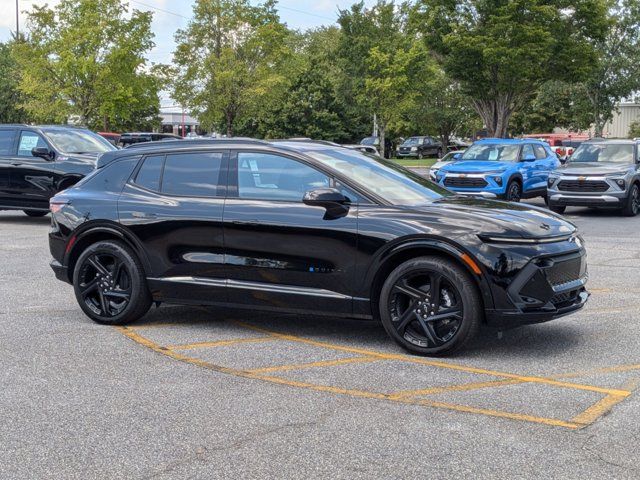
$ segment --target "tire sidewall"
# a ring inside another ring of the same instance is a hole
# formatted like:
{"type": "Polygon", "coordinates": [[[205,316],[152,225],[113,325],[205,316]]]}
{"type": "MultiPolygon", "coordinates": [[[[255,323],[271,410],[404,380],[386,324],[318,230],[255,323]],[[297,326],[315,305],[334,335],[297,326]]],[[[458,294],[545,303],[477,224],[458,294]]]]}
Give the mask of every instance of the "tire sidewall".
{"type": "Polygon", "coordinates": [[[514,202],[520,202],[522,198],[522,189],[519,182],[515,180],[510,180],[508,184],[507,183],[507,188],[505,192],[505,198],[507,201],[514,202]],[[517,187],[519,195],[517,200],[511,199],[510,196],[511,190],[515,187],[513,186],[517,187]]]}
{"type": "Polygon", "coordinates": [[[128,248],[119,242],[113,241],[101,241],[90,246],[81,253],[76,262],[73,275],[73,286],[76,299],[84,313],[93,320],[98,323],[112,325],[118,325],[134,320],[137,315],[138,310],[141,309],[141,302],[148,302],[147,309],[150,304],[150,296],[142,268],[134,253],[128,248]],[[129,303],[122,312],[113,317],[103,317],[95,314],[86,304],[79,291],[79,278],[82,266],[85,260],[90,256],[97,253],[102,253],[117,256],[125,262],[131,279],[131,297],[129,303]]]}
{"type": "Polygon", "coordinates": [[[463,347],[475,334],[479,326],[482,316],[482,304],[477,290],[468,274],[448,260],[438,257],[421,257],[403,263],[391,272],[384,284],[380,294],[378,307],[381,320],[384,327],[393,340],[407,350],[422,355],[441,356],[449,354],[463,347]],[[444,275],[449,281],[455,285],[460,294],[464,311],[462,324],[452,340],[439,347],[421,347],[408,341],[394,328],[388,306],[392,290],[397,280],[406,274],[415,271],[435,271],[444,275]]]}

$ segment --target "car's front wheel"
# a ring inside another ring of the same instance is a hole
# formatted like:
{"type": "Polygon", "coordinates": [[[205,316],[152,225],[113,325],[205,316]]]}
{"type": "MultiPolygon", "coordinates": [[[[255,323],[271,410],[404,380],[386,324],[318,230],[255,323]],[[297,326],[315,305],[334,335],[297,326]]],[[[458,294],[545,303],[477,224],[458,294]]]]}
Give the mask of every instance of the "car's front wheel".
{"type": "Polygon", "coordinates": [[[42,217],[48,214],[49,213],[48,211],[34,210],[24,210],[24,212],[27,216],[36,218],[38,217],[42,217]]]}
{"type": "Polygon", "coordinates": [[[640,209],[640,188],[637,183],[632,185],[627,198],[624,206],[622,210],[623,215],[628,216],[635,216],[639,213],[640,209]]]}
{"type": "Polygon", "coordinates": [[[522,196],[522,190],[521,186],[519,182],[515,180],[512,180],[508,183],[505,195],[505,200],[512,202],[519,202],[522,196]]]}
{"type": "Polygon", "coordinates": [[[143,268],[134,252],[121,242],[108,240],[95,243],[82,252],[76,263],[73,278],[74,291],[78,302],[83,311],[93,320],[101,324],[117,325],[131,322],[143,316],[150,308],[152,300],[146,281],[143,268]]]}
{"type": "Polygon", "coordinates": [[[482,317],[482,303],[477,289],[469,275],[459,266],[451,261],[438,257],[426,256],[407,261],[398,266],[388,277],[381,290],[379,306],[381,319],[385,329],[392,339],[405,349],[417,354],[439,356],[450,354],[461,348],[477,333],[482,317]]]}

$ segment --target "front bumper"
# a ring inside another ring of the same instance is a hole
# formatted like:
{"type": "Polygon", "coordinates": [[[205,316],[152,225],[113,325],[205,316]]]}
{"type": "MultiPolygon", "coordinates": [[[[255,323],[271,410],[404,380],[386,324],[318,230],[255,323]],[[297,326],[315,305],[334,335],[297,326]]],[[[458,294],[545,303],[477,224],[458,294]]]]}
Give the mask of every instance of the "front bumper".
{"type": "Polygon", "coordinates": [[[506,292],[510,302],[514,308],[502,310],[489,310],[485,312],[487,325],[502,329],[506,329],[528,324],[544,322],[567,315],[582,308],[590,296],[585,287],[588,279],[585,250],[581,250],[576,252],[552,256],[546,256],[535,258],[522,268],[509,284],[506,292]]]}
{"type": "Polygon", "coordinates": [[[397,151],[396,153],[397,157],[417,157],[419,156],[419,152],[415,151],[416,152],[403,152],[397,151]]]}
{"type": "Polygon", "coordinates": [[[621,207],[624,197],[615,196],[610,194],[598,194],[600,195],[588,194],[562,193],[549,191],[548,197],[550,202],[554,205],[563,206],[588,206],[615,207],[621,207]]]}
{"type": "MultiPolygon", "coordinates": [[[[557,206],[584,206],[621,207],[628,193],[625,188],[617,185],[615,177],[599,176],[583,176],[563,175],[552,180],[547,192],[550,203],[557,206]]],[[[626,178],[619,178],[627,184],[626,178]]]]}
{"type": "Polygon", "coordinates": [[[68,267],[61,265],[57,260],[53,260],[49,263],[57,279],[63,281],[67,283],[71,283],[68,274],[68,267]]]}

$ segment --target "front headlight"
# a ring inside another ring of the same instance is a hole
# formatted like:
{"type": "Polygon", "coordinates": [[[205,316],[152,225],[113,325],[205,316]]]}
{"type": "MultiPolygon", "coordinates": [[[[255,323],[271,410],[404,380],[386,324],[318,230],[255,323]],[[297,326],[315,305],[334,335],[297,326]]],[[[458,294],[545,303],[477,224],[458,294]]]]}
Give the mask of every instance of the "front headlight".
{"type": "Polygon", "coordinates": [[[411,147],[411,151],[414,152],[418,150],[417,147],[411,147]]]}
{"type": "Polygon", "coordinates": [[[517,245],[526,244],[536,244],[553,243],[566,241],[572,238],[571,234],[558,235],[554,236],[533,238],[516,237],[512,236],[505,236],[490,234],[479,234],[478,236],[484,243],[503,244],[513,244],[517,245]]]}

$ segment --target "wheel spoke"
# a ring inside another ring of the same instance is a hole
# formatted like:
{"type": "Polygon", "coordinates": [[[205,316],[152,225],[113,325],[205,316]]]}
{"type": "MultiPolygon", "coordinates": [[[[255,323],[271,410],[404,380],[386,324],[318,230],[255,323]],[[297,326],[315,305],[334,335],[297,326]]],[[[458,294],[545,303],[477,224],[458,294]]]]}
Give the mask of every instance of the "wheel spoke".
{"type": "Polygon", "coordinates": [[[435,309],[438,309],[439,307],[441,288],[441,275],[433,272],[430,276],[430,282],[429,293],[432,301],[435,305],[435,309]]]}
{"type": "Polygon", "coordinates": [[[415,319],[415,308],[418,302],[414,301],[409,306],[402,315],[398,318],[397,322],[396,329],[400,334],[403,334],[407,326],[411,321],[415,319]]]}
{"type": "Polygon", "coordinates": [[[108,297],[119,298],[125,300],[129,300],[130,298],[130,293],[127,291],[119,291],[115,290],[117,291],[107,291],[102,294],[106,297],[108,297]]]}
{"type": "Polygon", "coordinates": [[[405,280],[399,283],[394,286],[394,290],[401,293],[407,295],[413,299],[417,300],[423,298],[426,293],[407,284],[406,280],[405,280]]]}
{"type": "Polygon", "coordinates": [[[427,322],[433,322],[444,319],[451,318],[462,319],[461,311],[458,309],[452,310],[454,309],[449,309],[445,312],[441,312],[435,315],[431,316],[426,319],[427,322]]]}
{"type": "Polygon", "coordinates": [[[101,290],[98,290],[98,292],[101,308],[104,315],[110,316],[111,314],[109,306],[109,302],[108,300],[101,290]]]}
{"type": "Polygon", "coordinates": [[[442,340],[438,337],[432,324],[423,320],[419,315],[416,315],[416,319],[417,318],[427,338],[434,346],[438,346],[442,344],[442,340]]]}
{"type": "Polygon", "coordinates": [[[81,284],[80,287],[80,293],[83,297],[83,298],[89,293],[96,289],[98,284],[98,280],[99,279],[95,278],[85,284],[81,284]]]}
{"type": "Polygon", "coordinates": [[[103,275],[107,275],[110,273],[109,270],[102,265],[96,255],[94,255],[87,258],[87,262],[96,269],[99,273],[103,275]]]}

